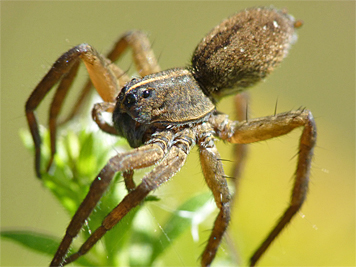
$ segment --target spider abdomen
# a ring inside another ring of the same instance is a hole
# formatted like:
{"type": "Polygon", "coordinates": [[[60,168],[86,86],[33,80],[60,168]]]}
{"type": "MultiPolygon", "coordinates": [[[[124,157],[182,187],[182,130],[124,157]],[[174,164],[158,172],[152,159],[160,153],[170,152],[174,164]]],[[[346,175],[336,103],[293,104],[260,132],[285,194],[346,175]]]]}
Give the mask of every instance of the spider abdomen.
{"type": "Polygon", "coordinates": [[[217,100],[223,96],[241,91],[261,80],[277,66],[287,54],[291,43],[296,40],[295,27],[295,23],[294,18],[284,12],[271,8],[252,8],[236,14],[230,17],[214,28],[211,31],[197,46],[192,58],[192,63],[195,77],[203,86],[206,91],[213,99],[217,100]]]}

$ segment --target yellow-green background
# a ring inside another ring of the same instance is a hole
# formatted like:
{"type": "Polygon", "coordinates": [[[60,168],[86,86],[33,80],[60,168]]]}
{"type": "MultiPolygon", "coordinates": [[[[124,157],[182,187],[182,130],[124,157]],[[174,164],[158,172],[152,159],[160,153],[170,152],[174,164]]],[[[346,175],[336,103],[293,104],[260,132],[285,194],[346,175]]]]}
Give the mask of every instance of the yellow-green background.
{"type": "MultiPolygon", "coordinates": [[[[304,26],[300,29],[298,41],[283,64],[268,79],[251,90],[250,113],[254,117],[273,114],[277,97],[280,112],[306,105],[314,114],[318,128],[318,142],[315,151],[308,198],[301,212],[274,243],[260,262],[260,266],[355,266],[355,108],[355,3],[350,1],[244,2],[235,1],[225,2],[79,2],[7,2],[1,1],[1,229],[19,229],[38,230],[61,237],[69,220],[63,210],[35,177],[33,169],[33,157],[21,144],[18,134],[20,128],[25,128],[24,103],[32,90],[58,56],[73,46],[83,42],[88,42],[100,51],[107,51],[120,34],[129,29],[143,29],[150,33],[150,37],[162,68],[181,66],[187,64],[197,42],[214,26],[227,16],[244,8],[257,5],[273,5],[280,8],[287,7],[290,13],[304,21],[304,26]]],[[[288,203],[295,164],[295,156],[300,130],[287,136],[250,146],[249,159],[238,196],[239,204],[235,207],[230,228],[232,238],[236,241],[243,261],[249,257],[288,203]]],[[[157,192],[162,198],[161,203],[149,206],[156,219],[161,222],[161,206],[177,205],[198,191],[207,190],[201,175],[197,152],[193,150],[186,166],[173,180],[157,192]]],[[[177,240],[165,256],[165,265],[189,266],[197,264],[197,259],[203,247],[202,242],[194,243],[188,231],[182,238],[177,240]]],[[[48,264],[49,258],[29,251],[7,241],[1,241],[1,266],[40,266],[48,264]]],[[[231,146],[219,142],[219,148],[224,158],[231,159],[231,146]]],[[[230,98],[219,104],[221,111],[229,113],[232,107],[230,98]]],[[[227,174],[231,168],[231,162],[225,164],[227,174]]],[[[47,109],[42,107],[40,114],[44,114],[47,109]]]]}

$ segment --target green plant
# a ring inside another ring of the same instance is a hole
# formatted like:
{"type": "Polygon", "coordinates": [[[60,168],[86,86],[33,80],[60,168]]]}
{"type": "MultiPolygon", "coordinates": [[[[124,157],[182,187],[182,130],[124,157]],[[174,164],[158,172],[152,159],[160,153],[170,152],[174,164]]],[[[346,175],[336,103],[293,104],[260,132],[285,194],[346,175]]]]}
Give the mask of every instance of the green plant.
{"type": "MultiPolygon", "coordinates": [[[[205,204],[211,204],[211,193],[203,193],[193,197],[178,207],[176,211],[172,212],[165,224],[161,225],[162,231],[157,232],[144,225],[151,215],[144,211],[141,205],[132,211],[116,226],[103,237],[102,241],[93,247],[87,255],[78,259],[75,263],[85,266],[153,266],[159,258],[181,234],[188,229],[195,223],[197,218],[203,218],[209,215],[204,209],[205,204]],[[183,212],[188,212],[189,216],[182,216],[183,212]]],[[[97,137],[102,133],[82,130],[78,132],[68,130],[59,137],[57,144],[57,153],[52,167],[49,172],[43,171],[41,182],[55,197],[67,212],[68,216],[72,217],[88,190],[91,182],[99,171],[105,164],[117,147],[123,147],[126,143],[123,139],[118,138],[116,143],[109,145],[105,138],[97,137]]],[[[113,207],[115,207],[126,194],[126,190],[118,172],[111,185],[88,221],[80,235],[79,243],[90,236],[92,230],[97,228],[103,219],[113,207]]],[[[53,256],[60,242],[60,238],[47,235],[40,232],[26,231],[20,229],[15,231],[2,231],[1,236],[18,243],[35,252],[53,256]]],[[[49,131],[42,126],[41,135],[43,139],[42,152],[42,171],[49,160],[50,151],[49,138],[49,131]]],[[[34,150],[30,133],[26,130],[21,130],[20,135],[24,144],[30,151],[34,150]]],[[[160,201],[157,197],[151,195],[144,201],[160,201]]],[[[72,247],[74,252],[79,248],[75,243],[72,247]]]]}

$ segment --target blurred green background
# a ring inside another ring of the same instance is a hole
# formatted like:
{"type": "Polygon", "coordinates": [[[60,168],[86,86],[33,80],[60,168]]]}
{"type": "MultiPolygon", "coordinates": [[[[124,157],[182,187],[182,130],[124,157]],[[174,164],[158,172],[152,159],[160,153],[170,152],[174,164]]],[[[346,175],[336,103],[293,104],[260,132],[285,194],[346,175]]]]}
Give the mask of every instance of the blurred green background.
{"type": "MultiPolygon", "coordinates": [[[[24,105],[29,94],[59,55],[75,45],[86,42],[103,52],[107,51],[122,33],[129,29],[142,29],[149,33],[156,54],[163,69],[187,64],[196,45],[207,32],[224,18],[246,7],[262,5],[272,5],[279,8],[286,7],[295,17],[304,21],[304,25],[299,31],[299,39],[282,65],[268,79],[251,90],[250,113],[253,118],[273,114],[277,97],[279,113],[304,106],[313,112],[318,128],[318,139],[312,171],[308,198],[302,210],[274,243],[260,262],[260,266],[355,266],[355,3],[351,1],[241,2],[172,2],[98,2],[1,2],[1,7],[1,229],[17,229],[38,230],[61,237],[69,221],[63,210],[36,178],[33,169],[33,157],[22,145],[18,135],[19,128],[26,128],[24,105]]],[[[264,238],[288,203],[295,164],[295,157],[300,130],[285,137],[250,145],[249,158],[242,181],[237,204],[234,208],[229,233],[236,243],[243,264],[264,238]]],[[[171,181],[155,193],[163,199],[158,203],[146,207],[157,222],[157,229],[172,208],[197,192],[207,190],[201,173],[196,149],[194,149],[185,167],[171,181]]],[[[164,266],[196,266],[211,224],[202,227],[202,238],[195,244],[189,232],[176,241],[164,257],[164,266]]],[[[1,240],[1,266],[43,266],[48,264],[50,258],[36,254],[8,241],[1,240]]],[[[224,159],[232,159],[231,146],[220,141],[218,145],[224,159]]],[[[219,109],[227,113],[232,113],[232,98],[227,98],[218,105],[219,109]]],[[[44,103],[39,112],[42,123],[46,122],[47,107],[44,103]]],[[[231,172],[232,164],[226,161],[225,168],[227,173],[231,172]]],[[[226,249],[221,249],[219,253],[231,253],[226,249]]]]}

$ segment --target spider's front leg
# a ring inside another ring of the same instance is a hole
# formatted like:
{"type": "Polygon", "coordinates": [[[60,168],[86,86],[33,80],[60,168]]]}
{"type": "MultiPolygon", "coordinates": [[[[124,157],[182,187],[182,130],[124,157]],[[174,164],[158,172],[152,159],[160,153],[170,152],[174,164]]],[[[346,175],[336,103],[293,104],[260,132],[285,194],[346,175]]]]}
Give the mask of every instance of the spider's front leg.
{"type": "MultiPolygon", "coordinates": [[[[150,42],[146,34],[138,30],[127,31],[124,35],[123,34],[120,38],[114,45],[110,52],[106,56],[107,59],[112,62],[116,62],[130,46],[132,50],[132,54],[136,69],[141,77],[160,71],[160,67],[157,61],[154,53],[151,47],[150,42]]],[[[66,122],[70,120],[78,114],[85,102],[88,97],[90,90],[92,87],[92,83],[90,79],[88,79],[79,96],[75,106],[73,108],[66,119],[62,123],[66,122]]],[[[130,79],[123,70],[112,64],[109,65],[111,69],[117,78],[118,84],[120,88],[124,86],[130,79]]]]}
{"type": "Polygon", "coordinates": [[[148,167],[153,165],[163,158],[167,151],[165,142],[157,142],[137,148],[131,151],[119,154],[110,159],[106,166],[102,169],[90,186],[90,190],[73,217],[69,225],[58,249],[50,265],[51,266],[62,266],[65,257],[72,242],[74,237],[76,237],[83,225],[107,189],[115,173],[122,171],[138,169],[148,167]]]}
{"type": "Polygon", "coordinates": [[[314,148],[316,141],[316,126],[311,111],[302,109],[279,114],[262,118],[241,122],[233,122],[229,120],[226,115],[219,115],[211,118],[211,122],[214,126],[220,138],[229,142],[234,143],[243,144],[266,140],[284,135],[298,127],[304,127],[300,140],[297,167],[295,174],[295,180],[289,205],[275,226],[263,242],[250,259],[251,266],[254,266],[270,245],[275,238],[279,235],[282,230],[291,220],[301,207],[306,197],[308,187],[311,163],[314,148]]]}
{"type": "Polygon", "coordinates": [[[101,96],[106,101],[113,102],[119,90],[116,78],[110,67],[107,65],[107,61],[88,44],[81,44],[71,49],[60,57],[54,64],[46,75],[37,86],[32,93],[26,103],[25,109],[28,123],[35,145],[35,166],[37,177],[41,176],[40,170],[41,154],[41,141],[37,119],[35,115],[35,110],[47,94],[57,82],[60,82],[51,104],[49,118],[49,124],[51,144],[51,157],[48,166],[49,168],[56,152],[56,144],[57,118],[61,109],[64,100],[74,80],[79,66],[80,60],[83,60],[86,64],[94,85],[97,85],[97,90],[101,96]]]}
{"type": "MultiPolygon", "coordinates": [[[[152,171],[145,176],[137,187],[133,186],[125,197],[104,219],[101,226],[94,231],[93,233],[80,248],[79,251],[71,255],[65,259],[64,264],[67,264],[74,261],[89,251],[104,234],[111,229],[129,212],[143,201],[148,194],[170,179],[174,174],[180,170],[184,163],[191,148],[194,144],[193,133],[187,129],[188,135],[181,138],[175,136],[174,144],[169,148],[167,141],[172,140],[173,135],[168,132],[159,140],[154,141],[152,145],[146,145],[145,147],[153,146],[157,147],[162,145],[165,146],[166,155],[163,155],[163,148],[155,159],[163,159],[155,167],[152,171]]],[[[157,151],[147,151],[148,154],[137,155],[136,159],[131,159],[131,163],[141,164],[142,160],[153,158],[149,153],[157,153],[157,151]]],[[[122,158],[118,157],[114,157],[111,161],[113,169],[116,169],[122,165],[122,158]]],[[[126,178],[131,179],[131,172],[125,172],[126,178]]],[[[57,266],[56,264],[63,263],[58,261],[54,264],[50,266],[57,266]]],[[[90,191],[95,190],[96,189],[92,186],[90,191]]],[[[148,167],[146,166],[140,166],[141,167],[148,167]]]]}
{"type": "MultiPolygon", "coordinates": [[[[25,108],[28,124],[31,132],[35,147],[35,167],[37,176],[41,177],[40,169],[41,165],[41,140],[38,123],[35,113],[35,111],[45,97],[54,86],[59,82],[57,89],[51,104],[49,116],[49,124],[51,147],[51,156],[48,164],[47,169],[50,167],[56,152],[56,145],[57,119],[66,96],[76,76],[80,62],[83,61],[89,74],[90,78],[84,87],[78,100],[66,121],[72,118],[79,110],[87,98],[90,89],[93,84],[102,99],[106,102],[115,102],[115,98],[118,94],[121,87],[130,79],[121,69],[111,62],[118,60],[125,50],[131,46],[136,67],[140,75],[145,75],[159,71],[160,69],[146,35],[139,31],[131,31],[123,35],[115,45],[106,58],[96,51],[94,48],[87,44],[81,44],[72,48],[58,58],[49,71],[36,87],[27,101],[25,108]]],[[[110,129],[112,134],[116,133],[114,130],[110,129]]]]}

